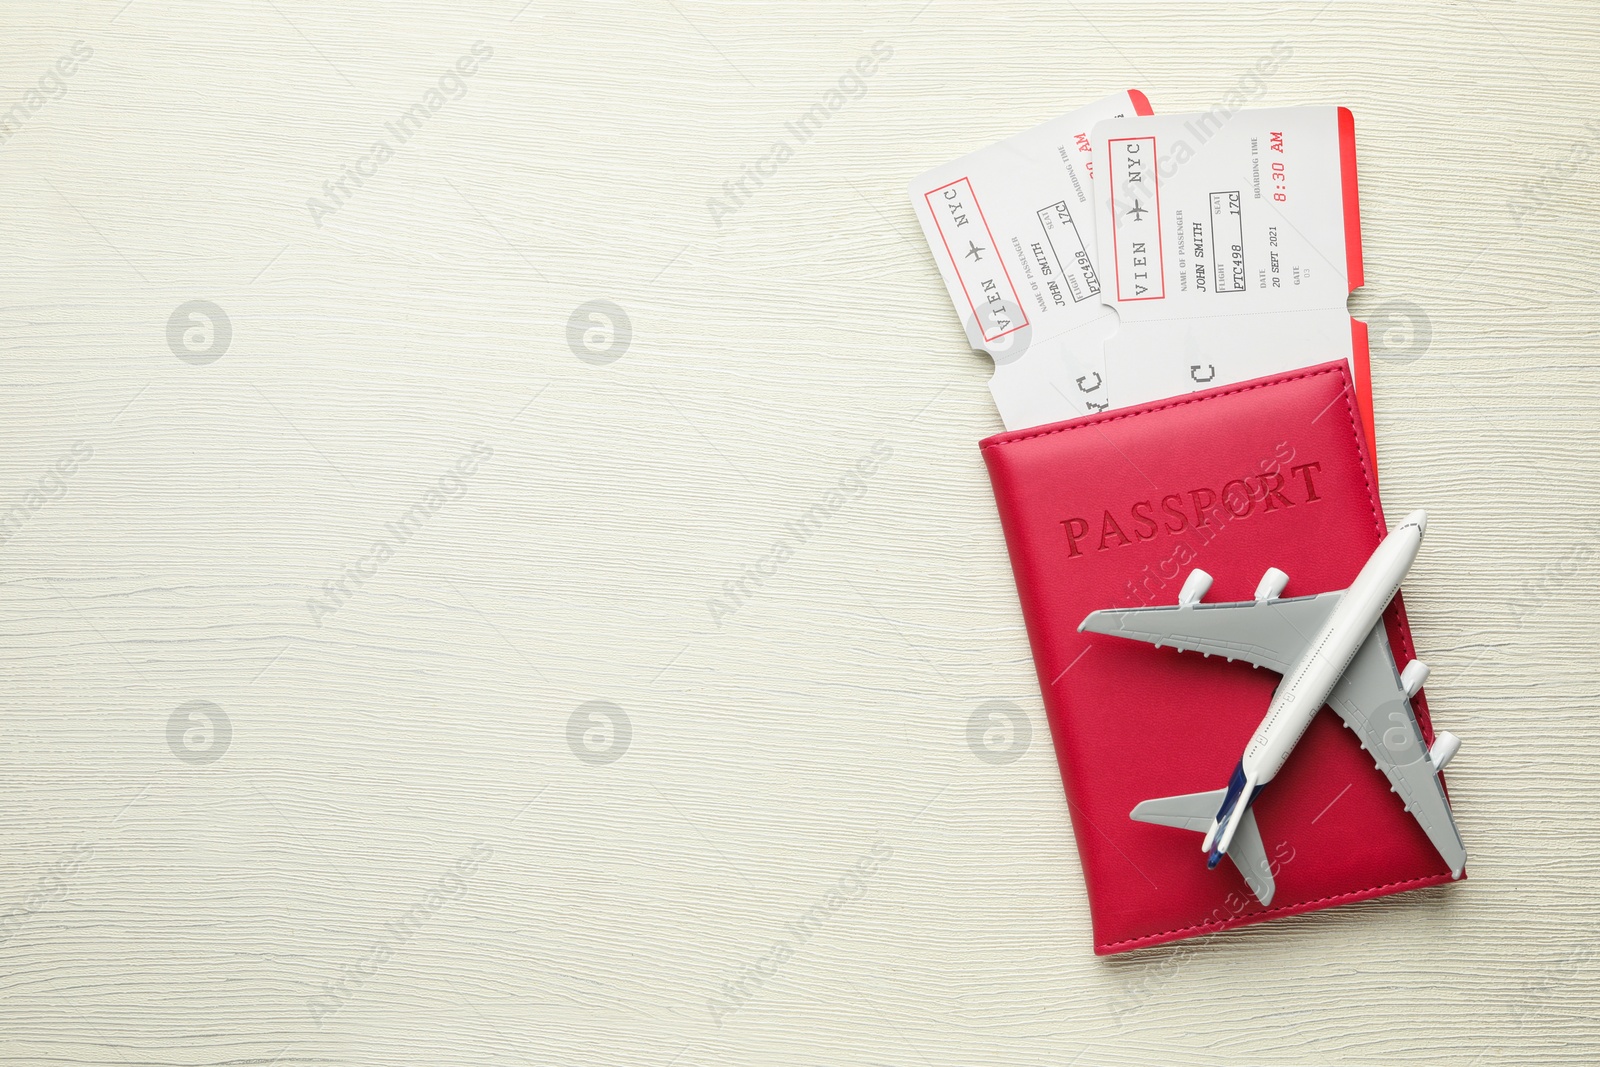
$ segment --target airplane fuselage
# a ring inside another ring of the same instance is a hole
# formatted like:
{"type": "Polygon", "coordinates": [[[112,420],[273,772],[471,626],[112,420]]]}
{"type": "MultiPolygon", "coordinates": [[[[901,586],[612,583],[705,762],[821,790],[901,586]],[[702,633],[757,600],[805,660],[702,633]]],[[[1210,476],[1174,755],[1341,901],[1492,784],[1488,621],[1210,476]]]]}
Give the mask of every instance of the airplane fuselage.
{"type": "Polygon", "coordinates": [[[1389,533],[1363,567],[1319,632],[1312,637],[1300,659],[1286,671],[1263,719],[1247,745],[1241,764],[1248,779],[1258,787],[1276,776],[1395,595],[1419,550],[1426,518],[1418,511],[1389,533]]]}
{"type": "Polygon", "coordinates": [[[1426,523],[1425,512],[1413,512],[1380,543],[1320,629],[1309,638],[1301,657],[1287,669],[1229,784],[1228,792],[1201,845],[1213,867],[1228,849],[1248,807],[1262,788],[1276,776],[1398,591],[1403,578],[1416,558],[1426,523]]]}

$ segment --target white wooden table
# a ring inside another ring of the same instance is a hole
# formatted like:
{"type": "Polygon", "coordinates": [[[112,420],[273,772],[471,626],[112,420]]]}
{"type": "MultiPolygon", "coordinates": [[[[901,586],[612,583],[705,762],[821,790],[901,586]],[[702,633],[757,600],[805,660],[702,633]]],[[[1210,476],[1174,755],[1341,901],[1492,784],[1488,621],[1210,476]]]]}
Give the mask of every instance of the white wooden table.
{"type": "Polygon", "coordinates": [[[1600,15],[1567,3],[1046,4],[562,5],[511,0],[12,2],[4,19],[3,251],[5,774],[0,882],[0,1063],[20,1065],[605,1064],[1582,1064],[1599,1058],[1600,532],[1595,208],[1600,190],[1600,15]],[[1000,426],[903,195],[908,176],[1117,88],[1141,87],[1161,112],[1210,107],[1277,41],[1293,49],[1257,103],[1345,103],[1358,116],[1367,280],[1352,309],[1393,323],[1374,362],[1388,509],[1430,508],[1429,543],[1406,588],[1437,722],[1465,738],[1450,787],[1473,860],[1469,882],[1111,960],[1095,959],[1062,793],[977,441],[1000,426]],[[968,745],[969,720],[992,701],[1014,704],[1032,727],[1008,763],[968,745]],[[782,159],[773,146],[879,42],[879,62],[811,137],[782,159]]]}

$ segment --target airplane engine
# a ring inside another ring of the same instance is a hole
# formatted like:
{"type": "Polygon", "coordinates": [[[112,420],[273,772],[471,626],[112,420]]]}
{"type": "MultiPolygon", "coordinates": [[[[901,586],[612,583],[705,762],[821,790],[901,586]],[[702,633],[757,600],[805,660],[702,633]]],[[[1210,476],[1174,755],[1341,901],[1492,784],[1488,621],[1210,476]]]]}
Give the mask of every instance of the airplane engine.
{"type": "Polygon", "coordinates": [[[1412,660],[1401,673],[1401,681],[1408,698],[1413,697],[1422,686],[1430,673],[1430,668],[1422,660],[1412,660]]]}
{"type": "Polygon", "coordinates": [[[1200,602],[1213,583],[1212,575],[1196,567],[1189,575],[1179,593],[1178,602],[1180,606],[1188,606],[1200,602]]]}
{"type": "Polygon", "coordinates": [[[1273,566],[1265,572],[1253,596],[1256,601],[1272,600],[1278,598],[1288,583],[1288,574],[1273,566]]]}
{"type": "Polygon", "coordinates": [[[1436,772],[1443,770],[1461,746],[1460,738],[1446,731],[1439,731],[1429,752],[1429,759],[1436,772]]]}

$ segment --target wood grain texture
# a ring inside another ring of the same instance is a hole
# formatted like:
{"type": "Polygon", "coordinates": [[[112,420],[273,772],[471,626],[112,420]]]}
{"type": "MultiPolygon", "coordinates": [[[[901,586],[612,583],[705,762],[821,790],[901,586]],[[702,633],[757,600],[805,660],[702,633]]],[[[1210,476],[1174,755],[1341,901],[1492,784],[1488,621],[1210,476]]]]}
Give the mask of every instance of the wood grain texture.
{"type": "Polygon", "coordinates": [[[0,806],[0,1063],[11,1065],[433,1064],[1590,1064],[1600,1057],[1600,730],[1600,497],[1596,203],[1600,201],[1600,19],[1585,5],[1559,3],[1121,4],[741,4],[392,0],[384,4],[14,1],[0,39],[6,104],[24,99],[81,40],[93,53],[0,143],[6,411],[1,489],[23,516],[3,545],[6,802],[0,806]],[[1080,875],[1003,547],[975,442],[1000,426],[903,195],[909,176],[1112,90],[1136,85],[1164,112],[1210,107],[1277,41],[1293,48],[1258,103],[1346,103],[1358,117],[1368,285],[1351,305],[1364,317],[1423,316],[1428,333],[1381,337],[1374,383],[1388,508],[1430,508],[1429,543],[1406,589],[1437,721],[1465,738],[1450,784],[1472,860],[1469,882],[1111,960],[1093,958],[1080,875]],[[879,40],[894,50],[858,95],[723,218],[708,207],[879,40]],[[197,366],[169,346],[168,317],[194,299],[223,308],[233,333],[220,359],[197,366]],[[587,363],[569,345],[569,316],[593,299],[624,307],[632,331],[619,359],[587,363]],[[1018,760],[988,764],[968,746],[969,719],[989,700],[1022,708],[1032,735],[1018,760]],[[786,559],[774,543],[877,447],[881,461],[786,559]],[[381,161],[373,146],[433,89],[443,102],[381,161]],[[440,83],[479,41],[493,51],[470,76],[440,83]]]}

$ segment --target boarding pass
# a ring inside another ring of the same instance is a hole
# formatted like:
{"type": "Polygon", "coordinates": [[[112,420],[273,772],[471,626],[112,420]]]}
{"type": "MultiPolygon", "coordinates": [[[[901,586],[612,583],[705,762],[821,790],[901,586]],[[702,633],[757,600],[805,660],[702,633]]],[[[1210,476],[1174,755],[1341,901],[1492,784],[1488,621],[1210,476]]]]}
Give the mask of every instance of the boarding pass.
{"type": "Polygon", "coordinates": [[[990,354],[996,367],[989,388],[1008,429],[1025,428],[1107,409],[1111,402],[1101,343],[1115,326],[1115,317],[1102,301],[1103,283],[1096,257],[1091,130],[1105,119],[1151,113],[1142,92],[1121,92],[928,172],[910,183],[909,196],[971,345],[990,354]]]}
{"type": "Polygon", "coordinates": [[[1103,121],[1092,132],[1095,159],[1098,255],[1102,277],[1101,298],[1120,320],[1102,351],[1116,406],[1140,403],[1342,358],[1349,360],[1370,442],[1371,438],[1370,374],[1364,325],[1351,319],[1345,307],[1349,291],[1363,283],[1353,121],[1348,110],[1329,106],[1201,112],[1103,121]]]}

